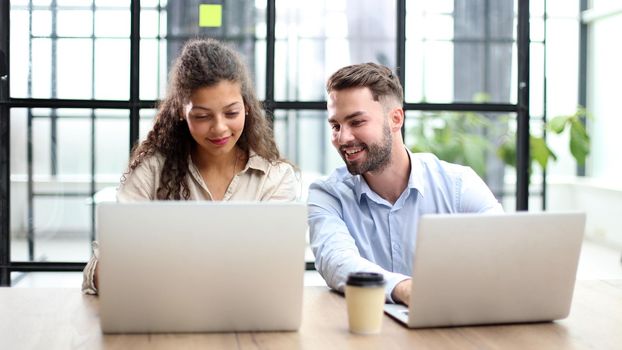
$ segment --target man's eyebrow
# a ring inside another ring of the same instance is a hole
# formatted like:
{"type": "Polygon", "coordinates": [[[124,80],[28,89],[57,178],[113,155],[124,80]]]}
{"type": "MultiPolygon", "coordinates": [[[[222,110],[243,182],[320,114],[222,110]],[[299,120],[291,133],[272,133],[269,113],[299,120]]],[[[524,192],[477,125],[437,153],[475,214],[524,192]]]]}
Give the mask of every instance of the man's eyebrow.
{"type": "MultiPolygon", "coordinates": [[[[349,114],[344,117],[343,120],[344,122],[348,120],[359,116],[365,114],[365,112],[363,111],[356,111],[354,112],[349,114]]],[[[330,123],[334,123],[338,122],[336,121],[334,116],[332,116],[328,118],[328,122],[330,123]]]]}

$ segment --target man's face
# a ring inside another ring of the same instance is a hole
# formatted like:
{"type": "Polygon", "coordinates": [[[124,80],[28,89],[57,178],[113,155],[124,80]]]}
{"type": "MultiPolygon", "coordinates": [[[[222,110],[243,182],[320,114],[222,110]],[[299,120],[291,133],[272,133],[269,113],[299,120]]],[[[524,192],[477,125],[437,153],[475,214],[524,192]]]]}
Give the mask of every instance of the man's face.
{"type": "Polygon", "coordinates": [[[383,170],[390,162],[392,143],[392,134],[387,117],[382,105],[379,101],[374,101],[371,92],[368,88],[351,88],[330,93],[327,107],[329,118],[328,120],[332,129],[332,143],[344,160],[349,172],[355,175],[383,170]]]}

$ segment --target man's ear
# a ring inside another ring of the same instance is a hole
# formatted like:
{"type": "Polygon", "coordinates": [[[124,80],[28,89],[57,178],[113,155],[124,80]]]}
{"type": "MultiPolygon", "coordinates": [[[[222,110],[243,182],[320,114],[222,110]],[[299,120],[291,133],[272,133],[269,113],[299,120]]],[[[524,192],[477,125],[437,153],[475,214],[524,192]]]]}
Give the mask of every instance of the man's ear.
{"type": "Polygon", "coordinates": [[[396,107],[389,112],[389,119],[392,132],[396,132],[401,130],[402,126],[404,123],[404,110],[400,107],[396,107]]]}

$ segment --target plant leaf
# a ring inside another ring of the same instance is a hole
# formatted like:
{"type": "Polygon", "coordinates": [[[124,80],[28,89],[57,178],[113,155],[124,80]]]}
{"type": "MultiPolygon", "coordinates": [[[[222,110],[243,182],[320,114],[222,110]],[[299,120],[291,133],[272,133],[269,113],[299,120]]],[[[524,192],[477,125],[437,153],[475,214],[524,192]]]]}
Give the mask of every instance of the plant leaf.
{"type": "Polygon", "coordinates": [[[514,138],[509,137],[497,148],[497,154],[502,161],[507,165],[514,167],[516,167],[516,144],[514,138]]]}
{"type": "Polygon", "coordinates": [[[584,166],[586,158],[589,153],[590,149],[590,139],[583,125],[579,120],[576,119],[572,121],[570,131],[570,149],[571,153],[577,161],[579,165],[584,166]]]}
{"type": "Polygon", "coordinates": [[[530,150],[532,158],[535,161],[540,165],[543,170],[545,170],[547,166],[549,158],[556,160],[557,158],[556,156],[548,146],[543,138],[531,136],[530,139],[530,150]]]}
{"type": "Polygon", "coordinates": [[[548,126],[549,130],[550,130],[557,134],[561,134],[564,130],[571,116],[557,116],[548,121],[548,126]]]}

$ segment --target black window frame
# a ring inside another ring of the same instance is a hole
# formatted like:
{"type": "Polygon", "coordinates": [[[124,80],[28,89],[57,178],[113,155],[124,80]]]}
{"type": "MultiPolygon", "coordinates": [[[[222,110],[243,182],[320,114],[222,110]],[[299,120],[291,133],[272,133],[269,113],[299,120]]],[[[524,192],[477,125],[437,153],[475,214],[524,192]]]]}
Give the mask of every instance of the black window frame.
{"type": "MultiPolygon", "coordinates": [[[[81,271],[86,264],[81,262],[55,262],[11,261],[10,246],[10,114],[11,108],[75,108],[98,109],[120,109],[129,110],[129,139],[130,149],[139,139],[140,110],[153,108],[158,101],[140,99],[139,88],[140,13],[141,9],[140,0],[132,0],[130,7],[131,16],[130,51],[130,100],[97,100],[12,98],[10,94],[10,42],[10,1],[0,1],[0,286],[11,286],[11,272],[54,271],[81,271]]],[[[404,111],[462,111],[485,112],[515,112],[517,123],[516,210],[521,211],[528,210],[529,188],[529,89],[530,45],[529,0],[518,0],[517,40],[518,70],[517,103],[404,103],[404,111]]],[[[266,21],[267,28],[266,73],[264,106],[271,116],[278,110],[308,110],[325,111],[326,101],[277,101],[274,97],[276,0],[267,0],[266,21]]],[[[396,35],[396,47],[397,67],[407,68],[405,53],[406,37],[406,0],[396,0],[397,7],[396,35]]],[[[92,238],[94,233],[94,204],[92,204],[92,238]]],[[[404,82],[404,69],[398,69],[399,79],[404,82]]],[[[581,48],[585,50],[585,39],[582,31],[581,48]]],[[[543,198],[547,179],[543,179],[543,198]]],[[[94,186],[92,181],[90,196],[94,195],[94,186]]],[[[307,263],[307,269],[313,269],[313,263],[307,263]]]]}

